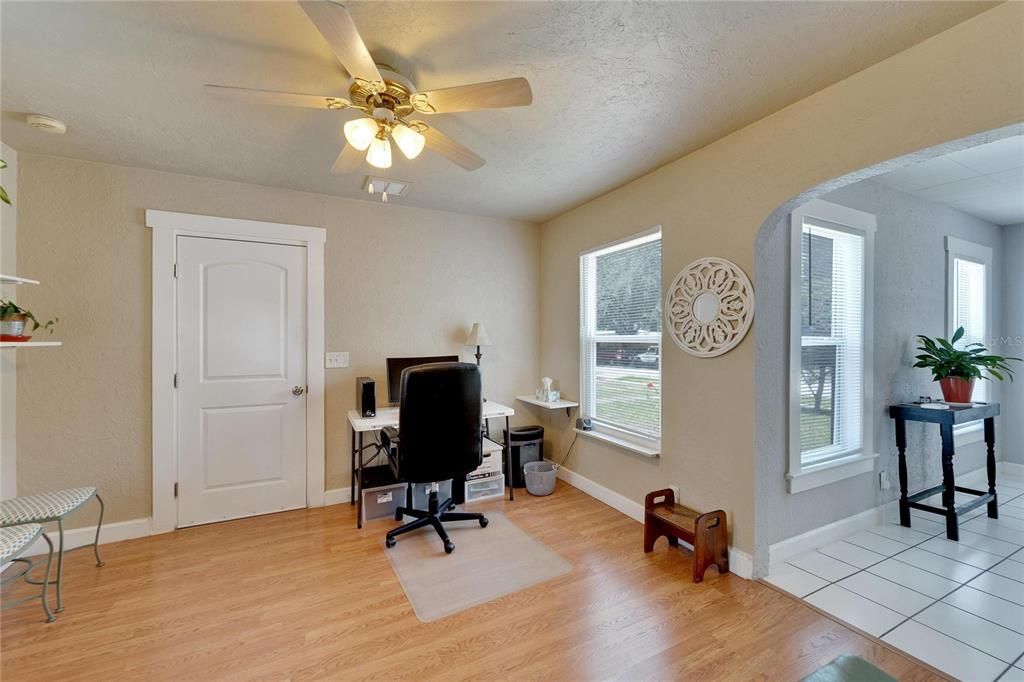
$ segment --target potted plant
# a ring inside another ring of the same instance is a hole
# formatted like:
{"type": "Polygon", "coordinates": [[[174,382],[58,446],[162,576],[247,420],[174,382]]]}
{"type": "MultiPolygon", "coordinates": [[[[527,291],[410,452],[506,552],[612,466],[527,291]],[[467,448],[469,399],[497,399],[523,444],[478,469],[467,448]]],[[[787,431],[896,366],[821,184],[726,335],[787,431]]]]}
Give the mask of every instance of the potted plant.
{"type": "Polygon", "coordinates": [[[917,361],[913,367],[930,369],[934,380],[939,382],[945,401],[949,403],[971,403],[975,382],[979,379],[990,380],[986,373],[1002,381],[1006,377],[1013,381],[1013,371],[1008,364],[1009,361],[1020,361],[1020,358],[1007,358],[1000,356],[987,354],[987,350],[982,343],[969,343],[959,350],[954,345],[964,337],[965,331],[961,326],[949,340],[942,338],[933,339],[923,335],[918,335],[921,354],[916,356],[917,361]]]}
{"type": "Polygon", "coordinates": [[[29,322],[33,324],[31,331],[35,331],[41,328],[52,334],[54,325],[59,322],[58,317],[41,324],[31,311],[20,307],[12,301],[5,299],[0,299],[0,341],[17,342],[24,342],[31,339],[31,335],[25,335],[26,328],[29,322]]]}

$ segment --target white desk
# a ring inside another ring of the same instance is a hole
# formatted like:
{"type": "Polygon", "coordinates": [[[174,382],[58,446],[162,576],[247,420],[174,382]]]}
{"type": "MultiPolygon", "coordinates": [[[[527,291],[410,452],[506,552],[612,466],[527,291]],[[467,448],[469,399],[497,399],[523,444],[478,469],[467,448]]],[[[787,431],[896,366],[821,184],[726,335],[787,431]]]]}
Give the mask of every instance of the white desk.
{"type": "MultiPolygon", "coordinates": [[[[367,447],[376,447],[376,443],[364,446],[364,434],[379,431],[386,427],[399,427],[399,407],[384,407],[378,408],[374,417],[361,417],[356,410],[350,410],[347,415],[351,430],[351,497],[350,504],[356,504],[358,490],[357,527],[362,528],[362,469],[364,468],[363,453],[367,447]]],[[[514,408],[491,401],[484,401],[482,415],[487,428],[487,435],[490,440],[490,431],[489,420],[497,418],[505,418],[505,432],[510,431],[509,418],[515,414],[514,408]]],[[[511,450],[507,441],[499,443],[503,450],[507,471],[511,472],[511,450]]],[[[509,500],[514,500],[514,490],[509,479],[509,500]]]]}

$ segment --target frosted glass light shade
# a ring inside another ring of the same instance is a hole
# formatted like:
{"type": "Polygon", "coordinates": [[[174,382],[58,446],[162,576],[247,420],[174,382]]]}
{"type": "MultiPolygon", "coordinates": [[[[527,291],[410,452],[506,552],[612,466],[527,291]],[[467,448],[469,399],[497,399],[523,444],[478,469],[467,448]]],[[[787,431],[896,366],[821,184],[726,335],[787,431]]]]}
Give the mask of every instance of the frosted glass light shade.
{"type": "Polygon", "coordinates": [[[406,157],[411,160],[416,158],[422,151],[425,143],[425,139],[423,135],[404,125],[398,124],[392,129],[391,134],[399,148],[406,157]]]}
{"type": "Polygon", "coordinates": [[[386,139],[376,138],[370,143],[366,159],[369,164],[375,167],[384,169],[392,167],[392,153],[390,141],[386,139]]]}
{"type": "Polygon", "coordinates": [[[371,118],[360,118],[346,123],[343,128],[345,137],[347,141],[351,146],[360,151],[366,150],[371,144],[378,133],[379,127],[376,121],[371,118]]]}

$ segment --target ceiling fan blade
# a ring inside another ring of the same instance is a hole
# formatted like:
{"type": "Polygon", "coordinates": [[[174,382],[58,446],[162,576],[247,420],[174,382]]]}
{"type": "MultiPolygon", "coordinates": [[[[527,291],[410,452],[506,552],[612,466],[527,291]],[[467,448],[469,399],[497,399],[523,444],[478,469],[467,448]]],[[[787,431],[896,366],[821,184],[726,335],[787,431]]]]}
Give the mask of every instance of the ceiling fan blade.
{"type": "Polygon", "coordinates": [[[365,153],[345,143],[332,168],[332,173],[337,174],[344,174],[354,172],[359,166],[365,157],[365,153]]]}
{"type": "Polygon", "coordinates": [[[416,93],[411,98],[411,102],[415,109],[422,113],[445,113],[497,108],[525,106],[532,104],[532,91],[526,78],[519,77],[416,93]]]}
{"type": "Polygon", "coordinates": [[[478,169],[485,164],[485,160],[467,148],[436,129],[421,123],[425,128],[422,132],[427,147],[465,169],[471,171],[478,169]]]}
{"type": "Polygon", "coordinates": [[[328,0],[299,0],[300,6],[310,20],[314,24],[344,67],[354,79],[362,80],[372,85],[371,89],[377,92],[383,92],[385,88],[383,79],[372,57],[366,47],[347,9],[341,4],[328,0]]]}
{"type": "Polygon", "coordinates": [[[284,92],[206,84],[205,88],[207,92],[218,95],[231,97],[243,100],[267,104],[322,109],[344,109],[351,106],[351,102],[345,98],[331,96],[284,92]]]}

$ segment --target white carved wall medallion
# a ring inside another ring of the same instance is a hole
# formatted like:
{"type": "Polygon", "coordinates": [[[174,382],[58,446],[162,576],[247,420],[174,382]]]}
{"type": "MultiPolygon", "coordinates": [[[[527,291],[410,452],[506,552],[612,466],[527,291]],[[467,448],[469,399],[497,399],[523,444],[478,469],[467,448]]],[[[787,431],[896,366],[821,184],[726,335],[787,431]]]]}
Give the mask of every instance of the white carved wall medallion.
{"type": "Polygon", "coordinates": [[[706,358],[718,356],[728,352],[740,343],[748,331],[753,319],[754,305],[753,287],[748,277],[738,265],[724,258],[706,257],[692,262],[681,271],[669,287],[665,303],[665,316],[669,334],[680,348],[694,356],[706,358]]]}

